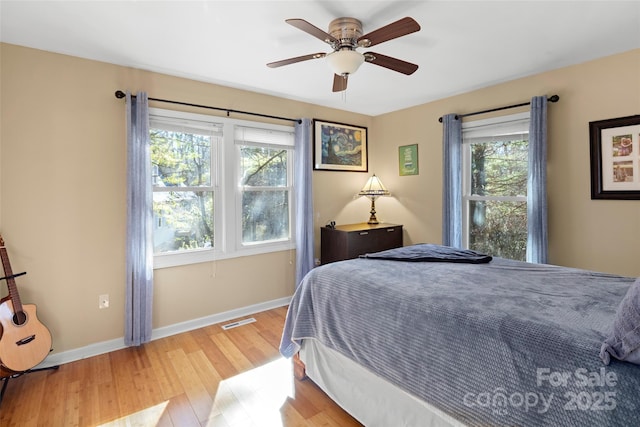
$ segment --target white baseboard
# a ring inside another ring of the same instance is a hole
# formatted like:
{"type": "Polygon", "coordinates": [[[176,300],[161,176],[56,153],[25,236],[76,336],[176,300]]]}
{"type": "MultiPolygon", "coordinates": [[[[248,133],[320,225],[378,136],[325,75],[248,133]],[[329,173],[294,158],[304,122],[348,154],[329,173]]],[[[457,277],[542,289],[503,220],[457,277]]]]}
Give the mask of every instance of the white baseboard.
{"type": "MultiPolygon", "coordinates": [[[[228,311],[159,328],[152,331],[152,340],[166,337],[180,333],[250,315],[275,308],[287,305],[291,302],[291,296],[269,301],[228,311]]],[[[50,355],[40,364],[36,368],[44,368],[59,365],[118,350],[126,347],[124,343],[124,337],[92,344],[87,346],[50,355]]]]}

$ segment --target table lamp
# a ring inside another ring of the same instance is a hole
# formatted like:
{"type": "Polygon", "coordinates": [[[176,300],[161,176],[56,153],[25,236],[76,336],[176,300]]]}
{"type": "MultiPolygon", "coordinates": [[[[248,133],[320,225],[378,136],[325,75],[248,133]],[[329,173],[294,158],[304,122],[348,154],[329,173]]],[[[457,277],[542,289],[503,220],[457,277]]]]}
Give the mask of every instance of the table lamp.
{"type": "Polygon", "coordinates": [[[390,195],[390,193],[385,187],[377,176],[374,173],[367,181],[365,185],[362,189],[358,194],[362,196],[365,196],[371,199],[371,205],[370,216],[368,224],[377,224],[379,223],[376,217],[375,201],[378,197],[383,196],[390,195]]]}

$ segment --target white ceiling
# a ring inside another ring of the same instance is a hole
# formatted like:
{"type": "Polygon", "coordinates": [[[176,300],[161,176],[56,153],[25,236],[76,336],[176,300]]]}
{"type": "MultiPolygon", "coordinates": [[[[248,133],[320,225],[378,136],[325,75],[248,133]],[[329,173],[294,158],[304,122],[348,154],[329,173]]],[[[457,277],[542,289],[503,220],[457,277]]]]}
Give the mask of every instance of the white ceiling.
{"type": "MultiPolygon", "coordinates": [[[[150,1],[140,0],[110,1],[62,1],[0,0],[0,41],[183,77],[375,116],[521,77],[640,47],[640,1],[326,1],[308,0],[286,1],[150,1]],[[316,52],[331,52],[329,45],[285,23],[286,18],[301,18],[326,31],[331,20],[342,15],[362,20],[365,34],[405,16],[411,16],[422,26],[421,31],[377,45],[369,50],[418,64],[419,70],[409,77],[365,62],[349,79],[348,90],[344,94],[331,92],[333,76],[323,58],[272,69],[265,63],[316,52]]],[[[162,94],[148,93],[152,97],[162,94]]]]}

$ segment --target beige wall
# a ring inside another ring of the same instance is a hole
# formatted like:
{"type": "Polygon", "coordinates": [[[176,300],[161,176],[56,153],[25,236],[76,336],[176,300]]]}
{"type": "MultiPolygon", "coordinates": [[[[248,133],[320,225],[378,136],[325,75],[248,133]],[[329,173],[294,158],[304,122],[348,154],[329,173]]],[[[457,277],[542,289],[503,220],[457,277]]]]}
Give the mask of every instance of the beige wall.
{"type": "MultiPolygon", "coordinates": [[[[640,276],[640,200],[590,200],[590,149],[588,123],[592,121],[640,114],[640,49],[630,52],[509,82],[375,118],[371,134],[376,136],[371,150],[373,167],[393,193],[394,198],[383,198],[376,204],[379,212],[389,220],[406,225],[405,243],[441,242],[442,127],[437,118],[448,113],[465,113],[527,101],[533,96],[559,94],[559,103],[548,103],[548,163],[549,247],[550,263],[635,276],[640,276]],[[397,164],[388,160],[397,157],[398,146],[419,143],[420,176],[399,177],[397,164]]],[[[488,116],[475,116],[468,119],[482,119],[488,116]]],[[[502,114],[509,114],[520,110],[508,110],[502,114]]]]}
{"type": "MultiPolygon", "coordinates": [[[[124,260],[126,212],[125,178],[126,172],[124,102],[114,97],[115,90],[146,91],[153,97],[289,117],[315,117],[370,127],[370,117],[174,77],[10,45],[1,44],[1,145],[0,230],[6,242],[14,271],[29,271],[17,281],[23,302],[37,304],[39,319],[52,331],[55,352],[61,352],[121,337],[123,333],[124,305],[124,260]],[[98,310],[99,294],[110,294],[111,308],[98,310]]],[[[294,287],[295,251],[285,251],[259,256],[252,256],[155,271],[154,306],[154,329],[247,306],[290,296],[294,287]]],[[[6,287],[2,284],[0,295],[6,295],[6,287]]],[[[255,119],[248,116],[233,115],[242,119],[255,119]]]]}
{"type": "MultiPolygon", "coordinates": [[[[379,175],[394,195],[377,200],[378,219],[406,225],[405,243],[441,242],[441,126],[437,117],[450,112],[463,113],[522,101],[539,94],[560,94],[560,102],[549,106],[550,255],[552,263],[640,276],[637,256],[640,237],[640,201],[591,201],[590,195],[588,121],[640,114],[640,50],[519,80],[378,117],[371,117],[149,72],[3,44],[0,53],[0,122],[0,230],[6,241],[14,271],[29,271],[18,283],[24,303],[37,303],[39,317],[52,331],[56,353],[122,337],[124,310],[125,153],[124,103],[113,96],[115,89],[143,90],[155,97],[291,117],[312,117],[369,127],[370,172],[379,175]],[[399,177],[397,161],[398,145],[419,144],[420,175],[399,177]],[[98,294],[111,295],[111,309],[98,310],[98,294]]],[[[294,251],[155,270],[154,329],[287,296],[293,292],[294,251]]],[[[340,223],[362,222],[368,219],[369,201],[355,196],[370,174],[314,171],[315,232],[330,219],[340,223]]]]}

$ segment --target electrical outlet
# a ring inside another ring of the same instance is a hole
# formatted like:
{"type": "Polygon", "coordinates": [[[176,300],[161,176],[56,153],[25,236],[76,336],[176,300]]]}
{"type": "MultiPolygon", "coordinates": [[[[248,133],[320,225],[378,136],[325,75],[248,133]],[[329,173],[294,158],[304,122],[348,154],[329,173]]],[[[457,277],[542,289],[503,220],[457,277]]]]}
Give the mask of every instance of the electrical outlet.
{"type": "Polygon", "coordinates": [[[102,309],[109,308],[109,295],[107,294],[102,294],[104,295],[99,295],[99,309],[102,309]]]}

